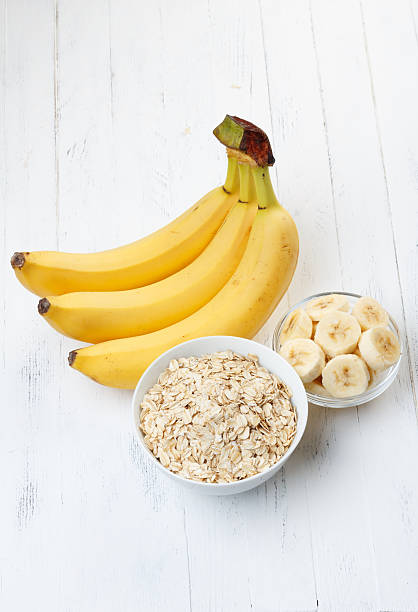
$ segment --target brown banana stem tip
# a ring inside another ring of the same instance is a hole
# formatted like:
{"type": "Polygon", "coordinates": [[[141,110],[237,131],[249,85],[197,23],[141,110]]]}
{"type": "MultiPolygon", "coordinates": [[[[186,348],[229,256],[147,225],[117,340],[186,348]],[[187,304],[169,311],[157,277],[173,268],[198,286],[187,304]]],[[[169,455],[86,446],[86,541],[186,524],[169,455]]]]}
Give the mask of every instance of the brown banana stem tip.
{"type": "Polygon", "coordinates": [[[21,252],[15,252],[11,258],[11,264],[13,268],[16,268],[21,269],[25,263],[25,254],[21,252]]]}
{"type": "Polygon", "coordinates": [[[76,358],[77,352],[76,350],[73,350],[69,353],[68,358],[68,362],[70,366],[72,366],[76,358]]]}
{"type": "Polygon", "coordinates": [[[264,167],[273,165],[275,161],[269,140],[265,132],[255,125],[245,120],[235,116],[226,115],[222,123],[215,128],[213,132],[220,142],[229,148],[243,152],[254,160],[258,166],[264,167]]]}
{"type": "Polygon", "coordinates": [[[47,298],[43,298],[39,301],[38,306],[38,310],[39,314],[43,315],[47,313],[51,304],[47,298]]]}

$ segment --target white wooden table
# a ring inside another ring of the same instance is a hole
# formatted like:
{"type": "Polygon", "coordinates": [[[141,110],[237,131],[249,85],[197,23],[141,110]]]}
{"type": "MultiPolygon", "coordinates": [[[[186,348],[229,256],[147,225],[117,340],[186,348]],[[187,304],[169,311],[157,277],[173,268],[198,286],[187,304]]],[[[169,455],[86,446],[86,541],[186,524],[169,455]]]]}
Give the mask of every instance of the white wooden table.
{"type": "Polygon", "coordinates": [[[418,347],[417,260],[418,130],[418,3],[401,0],[311,0],[194,0],[1,0],[1,86],[2,306],[0,609],[4,611],[268,612],[282,610],[418,610],[418,460],[416,405],[418,347]],[[225,177],[225,154],[210,132],[228,112],[260,124],[270,136],[277,162],[272,174],[280,199],[293,215],[300,233],[301,255],[292,287],[258,340],[269,343],[272,329],[285,308],[312,292],[342,289],[377,296],[399,323],[406,348],[398,380],[380,399],[357,409],[338,411],[311,406],[307,432],[300,447],[277,478],[251,493],[229,498],[204,498],[179,489],[144,459],[132,432],[129,393],[100,387],[67,367],[67,352],[79,344],[56,334],[36,313],[37,299],[19,286],[7,262],[13,251],[43,249],[96,250],[131,241],[166,223],[225,177]]]}

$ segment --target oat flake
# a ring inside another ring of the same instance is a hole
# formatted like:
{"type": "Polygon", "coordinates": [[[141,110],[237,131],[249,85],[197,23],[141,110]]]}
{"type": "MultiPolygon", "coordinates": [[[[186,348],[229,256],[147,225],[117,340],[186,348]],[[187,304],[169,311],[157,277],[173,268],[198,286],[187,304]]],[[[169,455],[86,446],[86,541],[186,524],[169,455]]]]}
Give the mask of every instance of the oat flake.
{"type": "Polygon", "coordinates": [[[295,435],[297,418],[296,412],[290,400],[291,393],[277,377],[259,365],[257,356],[251,355],[244,357],[231,351],[224,351],[198,357],[194,356],[171,361],[167,369],[161,373],[157,382],[145,395],[140,407],[140,428],[144,434],[146,444],[163,466],[185,478],[207,483],[226,483],[244,479],[266,470],[274,464],[285,454],[295,435]]]}

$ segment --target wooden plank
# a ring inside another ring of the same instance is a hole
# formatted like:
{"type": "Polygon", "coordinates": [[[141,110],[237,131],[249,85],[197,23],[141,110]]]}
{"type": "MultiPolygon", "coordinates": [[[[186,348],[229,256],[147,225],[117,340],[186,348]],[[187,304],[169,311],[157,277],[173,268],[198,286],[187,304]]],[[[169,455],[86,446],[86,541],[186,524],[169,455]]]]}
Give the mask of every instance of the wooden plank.
{"type": "MultiPolygon", "coordinates": [[[[399,379],[386,397],[385,419],[379,419],[378,450],[371,458],[368,465],[370,483],[381,482],[380,488],[371,487],[371,504],[378,571],[381,576],[381,602],[383,608],[413,610],[418,606],[418,585],[416,577],[418,562],[418,532],[415,518],[418,499],[415,474],[410,465],[418,465],[416,417],[417,346],[417,306],[414,294],[417,281],[416,230],[418,223],[417,203],[418,188],[416,173],[418,149],[414,135],[417,131],[418,123],[415,110],[418,103],[418,52],[415,17],[411,12],[413,6],[407,3],[393,4],[387,1],[380,3],[363,3],[362,8],[362,28],[375,116],[375,123],[386,194],[387,214],[386,218],[391,227],[393,249],[396,266],[396,278],[388,292],[397,303],[396,313],[405,345],[405,351],[399,379]],[[401,442],[396,462],[388,461],[386,450],[391,438],[391,431],[396,430],[401,442]],[[379,431],[386,426],[384,438],[379,431]],[[383,521],[381,517],[381,508],[385,508],[383,521]]],[[[376,427],[371,414],[363,431],[365,436],[374,434],[376,427]]]]}
{"type": "MultiPolygon", "coordinates": [[[[5,610],[23,609],[43,598],[42,591],[53,576],[43,555],[45,538],[55,502],[55,472],[51,462],[51,443],[56,425],[55,411],[59,401],[59,384],[55,361],[60,349],[60,338],[45,338],[45,328],[36,311],[37,298],[19,286],[10,268],[6,265],[13,251],[56,247],[56,233],[54,123],[54,6],[48,1],[34,2],[19,0],[15,2],[3,2],[1,10],[2,33],[1,37],[2,55],[2,198],[3,226],[2,309],[5,330],[1,337],[3,408],[0,450],[1,454],[2,514],[0,539],[2,543],[0,605],[5,610]]],[[[49,591],[54,597],[55,585],[51,581],[49,591]]]]}
{"type": "MultiPolygon", "coordinates": [[[[346,3],[343,8],[326,1],[312,4],[312,19],[327,129],[338,233],[340,237],[343,285],[345,289],[376,296],[403,327],[402,304],[386,187],[370,79],[360,8],[356,3],[346,3]]],[[[391,389],[382,397],[357,411],[359,428],[355,427],[355,415],[348,413],[334,422],[340,425],[338,444],[342,464],[332,463],[345,471],[340,487],[345,510],[344,530],[351,539],[360,538],[353,558],[338,555],[344,564],[347,578],[357,574],[355,591],[347,582],[348,593],[335,589],[335,597],[342,597],[342,602],[371,607],[411,609],[414,605],[414,590],[413,567],[416,562],[416,531],[411,527],[405,528],[410,504],[416,505],[414,478],[408,468],[410,460],[416,461],[416,431],[411,426],[414,420],[412,391],[406,363],[404,362],[399,377],[391,389]],[[394,430],[403,441],[395,464],[387,457],[387,448],[392,445],[394,430]],[[356,448],[358,452],[349,465],[342,453],[344,449],[356,448]],[[351,430],[343,425],[351,418],[351,430]]],[[[379,62],[385,66],[388,54],[396,53],[398,66],[403,56],[392,48],[382,46],[379,62]]],[[[399,14],[391,3],[387,15],[399,14]]],[[[382,98],[391,96],[391,89],[381,93],[382,98]]]]}
{"type": "MultiPolygon", "coordinates": [[[[211,59],[210,69],[213,105],[213,123],[208,126],[208,132],[228,114],[236,115],[251,121],[263,129],[273,138],[267,76],[265,64],[265,51],[263,43],[263,34],[259,7],[254,3],[249,3],[243,11],[242,3],[237,0],[226,3],[219,0],[209,0],[208,5],[208,23],[210,44],[209,48],[211,59]]],[[[273,325],[272,317],[254,338],[262,343],[270,344],[273,325]]],[[[224,151],[217,146],[217,160],[224,160],[224,151]]],[[[222,179],[222,175],[218,175],[218,181],[222,179]]]]}
{"type": "MultiPolygon", "coordinates": [[[[416,175],[417,159],[416,133],[418,121],[415,111],[418,94],[417,66],[418,62],[418,43],[416,23],[418,3],[400,3],[395,10],[390,2],[375,3],[365,3],[362,12],[365,41],[373,98],[376,114],[376,125],[381,153],[381,161],[385,174],[385,186],[397,263],[398,284],[402,292],[402,323],[406,336],[406,355],[413,388],[417,386],[418,376],[418,310],[412,289],[417,286],[416,228],[418,224],[417,197],[418,187],[416,175]]],[[[416,393],[414,399],[417,406],[416,393]]]]}

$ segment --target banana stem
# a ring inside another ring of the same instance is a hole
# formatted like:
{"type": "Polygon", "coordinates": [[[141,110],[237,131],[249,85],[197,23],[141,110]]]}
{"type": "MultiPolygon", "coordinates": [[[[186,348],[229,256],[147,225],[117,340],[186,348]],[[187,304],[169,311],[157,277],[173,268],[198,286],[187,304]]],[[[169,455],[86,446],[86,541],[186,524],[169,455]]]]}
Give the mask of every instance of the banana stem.
{"type": "Polygon", "coordinates": [[[238,163],[240,186],[240,192],[239,201],[245,203],[249,202],[254,200],[255,196],[254,182],[250,170],[250,165],[245,163],[238,163]]]}
{"type": "Polygon", "coordinates": [[[269,140],[264,131],[252,123],[236,116],[226,115],[223,121],[215,128],[213,132],[220,142],[230,149],[235,150],[251,158],[255,164],[261,167],[273,165],[275,161],[272,152],[269,140]]]}
{"type": "Polygon", "coordinates": [[[225,182],[223,188],[227,193],[232,193],[238,189],[238,181],[239,183],[237,168],[238,164],[237,159],[231,158],[233,157],[228,157],[228,161],[227,174],[225,182]]]}
{"type": "Polygon", "coordinates": [[[265,167],[253,167],[250,169],[254,181],[258,204],[258,209],[264,209],[280,205],[274,191],[269,174],[269,169],[266,165],[265,167]]]}

